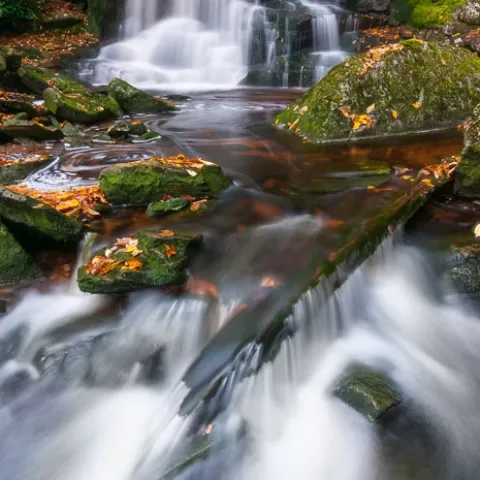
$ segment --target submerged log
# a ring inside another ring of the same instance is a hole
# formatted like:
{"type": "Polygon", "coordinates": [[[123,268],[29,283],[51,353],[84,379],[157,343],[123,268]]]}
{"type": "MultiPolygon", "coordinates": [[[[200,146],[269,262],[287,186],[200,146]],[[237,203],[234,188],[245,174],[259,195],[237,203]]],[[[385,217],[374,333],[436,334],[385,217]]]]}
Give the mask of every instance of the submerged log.
{"type": "Polygon", "coordinates": [[[286,322],[293,310],[294,306],[306,292],[335,274],[335,282],[333,289],[337,288],[348,278],[349,274],[363,263],[395,228],[405,223],[436,188],[450,181],[457,164],[453,159],[448,159],[440,164],[426,167],[418,172],[408,169],[398,169],[391,182],[383,188],[372,187],[367,189],[350,192],[330,210],[330,215],[320,232],[315,235],[314,244],[308,261],[289,274],[285,283],[261,288],[257,298],[234,313],[226,324],[211,340],[186,372],[183,379],[190,390],[180,409],[180,414],[189,414],[200,405],[202,421],[210,421],[224,406],[234,381],[256,372],[264,362],[275,356],[279,344],[285,335],[290,335],[291,322],[286,322]]]}

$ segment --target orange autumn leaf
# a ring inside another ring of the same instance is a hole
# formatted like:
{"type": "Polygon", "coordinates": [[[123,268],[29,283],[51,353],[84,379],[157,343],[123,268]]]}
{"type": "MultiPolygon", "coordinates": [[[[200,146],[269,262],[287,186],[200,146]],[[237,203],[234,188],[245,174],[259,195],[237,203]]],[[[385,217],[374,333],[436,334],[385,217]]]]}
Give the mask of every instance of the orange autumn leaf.
{"type": "Polygon", "coordinates": [[[165,244],[165,249],[166,253],[169,258],[172,256],[176,255],[177,253],[176,249],[174,247],[167,244],[165,244]]]}
{"type": "Polygon", "coordinates": [[[208,202],[205,198],[204,200],[200,200],[192,203],[190,207],[190,210],[193,212],[198,211],[201,207],[203,205],[207,203],[208,202]]]}
{"type": "Polygon", "coordinates": [[[217,289],[214,284],[208,281],[197,278],[191,278],[186,286],[187,290],[195,294],[199,295],[203,295],[208,294],[215,298],[218,297],[218,293],[217,289]]]}
{"type": "Polygon", "coordinates": [[[122,261],[115,261],[112,259],[105,256],[96,256],[86,265],[86,273],[90,275],[101,275],[101,276],[105,275],[117,267],[122,261]]]}
{"type": "Polygon", "coordinates": [[[124,270],[137,271],[141,269],[143,265],[141,261],[140,260],[136,258],[132,258],[125,261],[123,267],[122,265],[121,270],[124,270]]]}
{"type": "Polygon", "coordinates": [[[174,236],[174,232],[171,230],[162,230],[156,234],[157,237],[162,238],[170,238],[174,236]]]}
{"type": "Polygon", "coordinates": [[[57,210],[61,212],[77,208],[81,207],[80,206],[80,202],[76,199],[72,199],[64,202],[59,203],[56,207],[57,210]]]}

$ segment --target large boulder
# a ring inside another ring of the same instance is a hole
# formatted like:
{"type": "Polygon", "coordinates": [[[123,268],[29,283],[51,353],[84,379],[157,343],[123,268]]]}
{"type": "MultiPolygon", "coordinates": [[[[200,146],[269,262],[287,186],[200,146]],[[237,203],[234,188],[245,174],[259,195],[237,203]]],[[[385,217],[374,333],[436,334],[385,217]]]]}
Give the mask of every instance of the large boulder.
{"type": "Polygon", "coordinates": [[[373,370],[363,365],[351,365],[343,375],[334,388],[334,395],[372,422],[378,421],[382,417],[392,408],[399,404],[402,400],[402,395],[390,379],[382,372],[373,370]]]}
{"type": "Polygon", "coordinates": [[[57,140],[63,138],[64,136],[63,132],[58,128],[52,125],[48,125],[39,120],[29,120],[27,113],[19,113],[1,123],[1,131],[10,138],[28,138],[36,140],[57,140]]]}
{"type": "Polygon", "coordinates": [[[464,5],[455,10],[453,14],[454,18],[465,23],[469,25],[480,25],[480,3],[475,0],[470,0],[464,5]]]}
{"type": "Polygon", "coordinates": [[[85,86],[58,73],[50,70],[36,67],[23,65],[22,67],[18,69],[18,75],[25,86],[35,93],[41,95],[47,88],[52,87],[64,93],[87,93],[87,90],[85,86]]]}
{"type": "Polygon", "coordinates": [[[43,93],[46,107],[59,119],[68,121],[88,124],[119,116],[123,113],[116,101],[112,97],[100,94],[95,94],[87,92],[68,93],[64,93],[54,88],[47,88],[43,93]]]}
{"type": "Polygon", "coordinates": [[[0,185],[4,184],[5,185],[24,180],[29,174],[45,165],[52,160],[52,157],[45,155],[35,155],[28,157],[22,157],[18,158],[14,157],[10,158],[4,158],[0,156],[0,185]]]}
{"type": "Polygon", "coordinates": [[[31,280],[41,276],[41,273],[33,259],[16,240],[0,220],[0,285],[11,284],[22,281],[31,280]]]}
{"type": "Polygon", "coordinates": [[[81,238],[83,231],[83,224],[78,221],[64,215],[58,211],[39,201],[31,197],[15,193],[4,187],[0,187],[0,217],[19,227],[22,231],[55,241],[67,243],[77,241],[81,238]]]}
{"type": "Polygon", "coordinates": [[[474,110],[471,121],[467,123],[464,136],[464,147],[462,152],[461,161],[456,170],[455,183],[455,190],[458,194],[469,197],[480,197],[480,104],[474,110]]]}
{"type": "Polygon", "coordinates": [[[108,167],[101,171],[99,178],[100,187],[111,204],[122,205],[146,205],[161,200],[166,196],[177,196],[188,195],[198,198],[208,198],[215,197],[223,190],[231,185],[231,180],[227,178],[219,166],[201,159],[191,159],[181,155],[174,157],[163,158],[159,157],[128,163],[123,163],[108,167]]]}
{"type": "Polygon", "coordinates": [[[439,128],[452,128],[471,114],[480,99],[480,92],[476,80],[480,72],[480,59],[472,53],[458,47],[428,43],[414,38],[402,42],[372,49],[364,54],[350,58],[334,68],[321,81],[279,114],[274,121],[276,125],[311,141],[325,142],[378,136],[410,133],[439,128]]]}
{"type": "Polygon", "coordinates": [[[124,110],[129,113],[160,113],[179,110],[172,103],[155,97],[133,86],[121,79],[115,78],[108,85],[108,94],[113,97],[124,110]]]}
{"type": "Polygon", "coordinates": [[[134,236],[119,239],[113,244],[96,252],[88,264],[81,267],[78,273],[78,284],[81,291],[93,293],[124,293],[147,287],[155,287],[175,285],[182,285],[187,279],[187,268],[191,254],[200,244],[202,238],[196,234],[174,232],[170,230],[145,229],[137,232],[134,236]]]}

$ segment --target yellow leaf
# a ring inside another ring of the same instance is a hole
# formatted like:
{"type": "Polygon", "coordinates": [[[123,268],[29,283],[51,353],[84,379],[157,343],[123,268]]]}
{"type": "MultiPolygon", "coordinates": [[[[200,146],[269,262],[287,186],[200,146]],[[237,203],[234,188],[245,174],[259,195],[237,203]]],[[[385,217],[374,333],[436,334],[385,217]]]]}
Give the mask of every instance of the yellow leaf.
{"type": "Polygon", "coordinates": [[[392,110],[391,113],[393,118],[396,119],[398,118],[398,112],[396,110],[392,110]]]}
{"type": "Polygon", "coordinates": [[[421,103],[417,101],[418,102],[413,103],[412,106],[416,109],[420,109],[422,107],[422,103],[421,103]]]}
{"type": "Polygon", "coordinates": [[[371,104],[371,105],[367,107],[366,112],[368,114],[369,114],[374,111],[375,107],[375,103],[371,104]]]}
{"type": "Polygon", "coordinates": [[[340,110],[343,116],[347,118],[350,118],[351,114],[350,116],[350,111],[348,107],[342,107],[340,110]]]}
{"type": "Polygon", "coordinates": [[[61,212],[79,207],[80,205],[79,201],[75,199],[74,199],[62,202],[57,205],[56,209],[61,212]]]}

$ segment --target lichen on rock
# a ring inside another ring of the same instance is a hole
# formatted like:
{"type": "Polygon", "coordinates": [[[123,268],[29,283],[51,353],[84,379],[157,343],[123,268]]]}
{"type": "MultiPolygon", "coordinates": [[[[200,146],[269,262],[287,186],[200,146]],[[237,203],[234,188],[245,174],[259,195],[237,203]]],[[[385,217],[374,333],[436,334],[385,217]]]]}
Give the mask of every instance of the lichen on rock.
{"type": "Polygon", "coordinates": [[[374,48],[363,54],[350,58],[334,68],[315,86],[277,115],[274,122],[278,126],[311,141],[325,142],[378,136],[403,134],[441,128],[452,128],[471,114],[475,106],[480,100],[480,91],[477,87],[480,71],[480,59],[472,53],[457,47],[430,43],[415,39],[411,39],[395,44],[374,48]]]}

